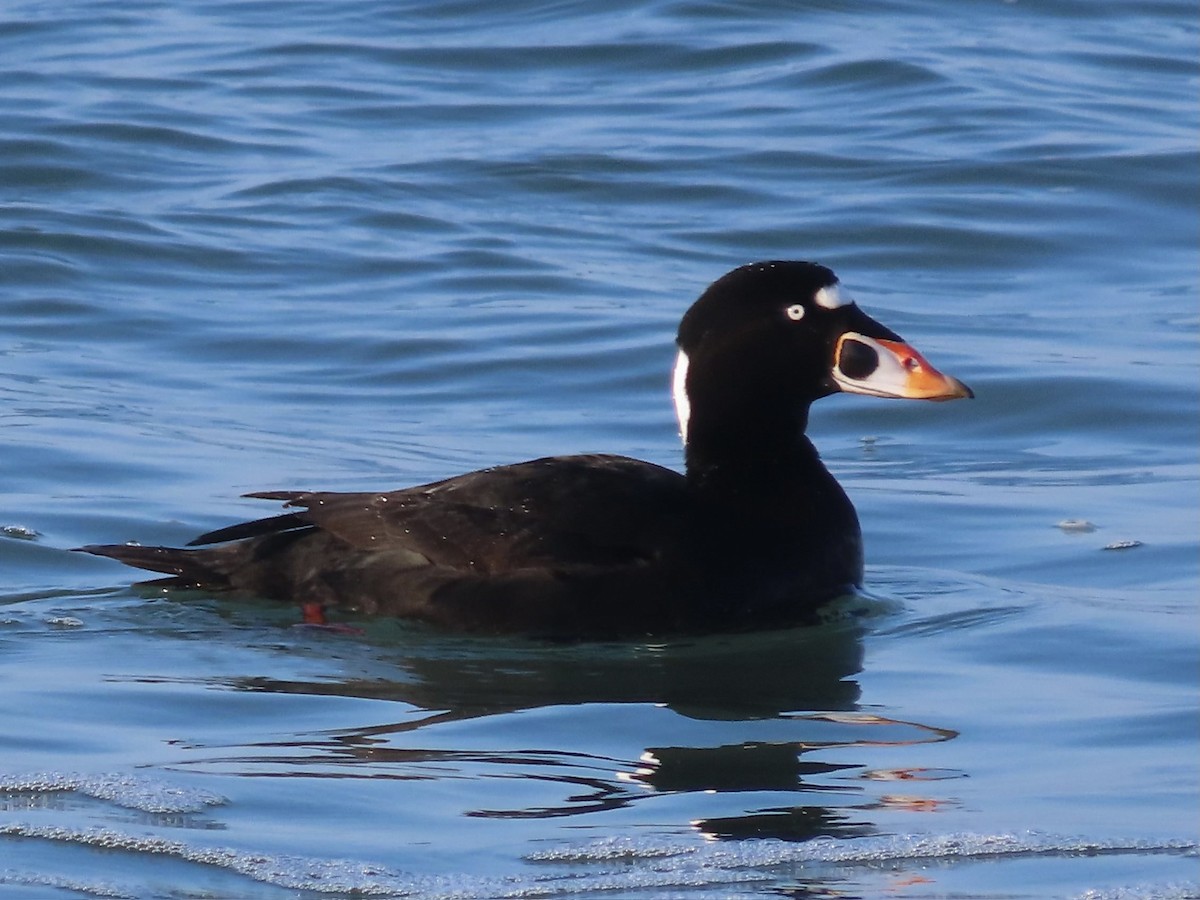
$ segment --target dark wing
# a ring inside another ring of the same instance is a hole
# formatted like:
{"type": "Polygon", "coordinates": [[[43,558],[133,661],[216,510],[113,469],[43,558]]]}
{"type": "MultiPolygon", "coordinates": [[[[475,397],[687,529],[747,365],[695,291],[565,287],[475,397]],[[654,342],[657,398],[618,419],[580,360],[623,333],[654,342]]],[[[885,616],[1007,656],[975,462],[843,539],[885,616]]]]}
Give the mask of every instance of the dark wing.
{"type": "MultiPolygon", "coordinates": [[[[312,526],[304,512],[282,514],[229,526],[203,534],[187,543],[189,547],[236,541],[305,528],[312,526]]],[[[246,495],[257,498],[287,500],[302,495],[280,491],[277,497],[273,491],[246,495]]]]}
{"type": "Polygon", "coordinates": [[[498,574],[531,567],[612,566],[648,561],[670,544],[669,536],[681,527],[685,513],[685,478],[669,469],[623,457],[600,455],[549,458],[477,471],[428,485],[385,493],[261,492],[247,496],[281,501],[301,511],[236,525],[200,536],[192,544],[232,541],[303,529],[318,529],[359,550],[416,552],[437,566],[469,569],[481,574],[498,574]]]}

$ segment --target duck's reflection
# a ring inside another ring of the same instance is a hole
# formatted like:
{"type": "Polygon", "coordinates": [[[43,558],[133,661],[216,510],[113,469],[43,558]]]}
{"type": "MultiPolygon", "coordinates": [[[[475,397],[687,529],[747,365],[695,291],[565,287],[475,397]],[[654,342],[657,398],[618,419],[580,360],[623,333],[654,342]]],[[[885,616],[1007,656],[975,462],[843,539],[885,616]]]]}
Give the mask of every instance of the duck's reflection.
{"type": "Polygon", "coordinates": [[[702,638],[659,644],[551,644],[448,637],[390,622],[371,622],[367,639],[389,636],[387,629],[398,629],[399,646],[375,643],[372,658],[388,660],[388,672],[378,679],[350,679],[334,682],[296,682],[267,678],[241,678],[236,685],[247,690],[364,697],[401,701],[426,710],[445,710],[453,718],[470,718],[539,707],[591,703],[654,703],[696,719],[753,720],[801,710],[853,710],[859,698],[859,687],[852,677],[862,670],[862,626],[849,622],[783,631],[702,638]]]}
{"type": "Polygon", "coordinates": [[[698,820],[691,824],[712,837],[769,836],[798,841],[821,835],[858,836],[873,830],[864,815],[879,805],[869,769],[855,749],[947,740],[954,733],[857,711],[862,653],[861,629],[844,623],[794,631],[655,645],[545,645],[432,638],[426,633],[393,646],[366,639],[373,662],[388,656],[392,677],[319,681],[248,677],[223,682],[247,691],[394,701],[408,708],[384,722],[225,749],[192,746],[205,755],[194,764],[247,774],[396,779],[477,778],[519,779],[527,788],[503,794],[521,805],[467,809],[465,815],[495,818],[540,818],[582,815],[695,792],[727,796],[732,813],[698,820]],[[532,726],[519,732],[522,743],[554,749],[477,749],[482,736],[504,732],[503,744],[512,743],[513,723],[499,720],[493,732],[475,727],[463,738],[460,724],[521,713],[554,716],[548,731],[532,726]],[[548,796],[555,802],[525,805],[524,801],[548,796]]]}
{"type": "Polygon", "coordinates": [[[708,837],[737,839],[770,837],[783,840],[801,841],[819,837],[839,837],[846,838],[866,836],[877,831],[872,824],[855,817],[852,813],[839,811],[820,806],[802,806],[789,808],[768,808],[738,816],[709,818],[696,821],[692,824],[708,837]]]}

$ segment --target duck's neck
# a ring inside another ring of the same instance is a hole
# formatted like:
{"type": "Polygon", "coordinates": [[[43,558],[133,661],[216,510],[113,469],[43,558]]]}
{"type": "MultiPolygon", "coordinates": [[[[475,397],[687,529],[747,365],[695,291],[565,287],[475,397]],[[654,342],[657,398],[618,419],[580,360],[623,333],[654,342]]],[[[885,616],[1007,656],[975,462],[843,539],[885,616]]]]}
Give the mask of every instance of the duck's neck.
{"type": "Polygon", "coordinates": [[[736,552],[756,560],[763,573],[776,572],[787,586],[786,595],[792,596],[797,583],[821,585],[823,590],[862,582],[862,549],[860,528],[853,504],[832,474],[826,469],[811,441],[802,433],[807,415],[806,408],[787,418],[766,419],[747,416],[721,427],[706,428],[704,417],[696,411],[690,427],[686,454],[688,490],[695,502],[694,514],[707,530],[704,546],[713,553],[736,552]]]}
{"type": "Polygon", "coordinates": [[[829,477],[815,449],[804,433],[808,415],[807,405],[782,406],[768,401],[732,409],[694,409],[687,428],[685,456],[688,481],[696,488],[731,496],[770,496],[793,485],[829,477]]]}

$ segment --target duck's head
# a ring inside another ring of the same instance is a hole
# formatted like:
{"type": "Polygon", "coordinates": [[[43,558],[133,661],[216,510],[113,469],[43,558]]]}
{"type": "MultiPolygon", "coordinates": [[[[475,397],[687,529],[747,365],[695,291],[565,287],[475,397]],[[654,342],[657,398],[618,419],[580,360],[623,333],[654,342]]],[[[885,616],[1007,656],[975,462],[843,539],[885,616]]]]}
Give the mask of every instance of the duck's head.
{"type": "Polygon", "coordinates": [[[742,265],[713,283],[684,315],[676,338],[679,350],[673,374],[673,395],[682,438],[687,445],[702,432],[706,440],[753,440],[781,430],[802,431],[811,401],[838,391],[888,398],[942,400],[973,397],[972,391],[958,380],[938,371],[913,347],[858,308],[830,269],[811,262],[777,261],[742,265]]]}

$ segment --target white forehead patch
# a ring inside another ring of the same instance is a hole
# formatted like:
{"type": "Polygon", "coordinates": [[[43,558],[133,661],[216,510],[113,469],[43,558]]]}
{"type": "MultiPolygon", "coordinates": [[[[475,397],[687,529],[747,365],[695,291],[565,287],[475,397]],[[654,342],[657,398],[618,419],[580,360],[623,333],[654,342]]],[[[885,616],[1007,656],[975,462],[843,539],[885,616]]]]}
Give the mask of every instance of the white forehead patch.
{"type": "Polygon", "coordinates": [[[686,446],[688,438],[688,424],[690,416],[690,403],[686,388],[686,380],[689,362],[688,355],[680,349],[675,362],[672,375],[672,396],[681,439],[686,446]]]}
{"type": "Polygon", "coordinates": [[[852,301],[850,297],[842,292],[838,284],[834,284],[822,288],[816,292],[814,299],[817,305],[830,310],[839,308],[850,304],[852,301]]]}

